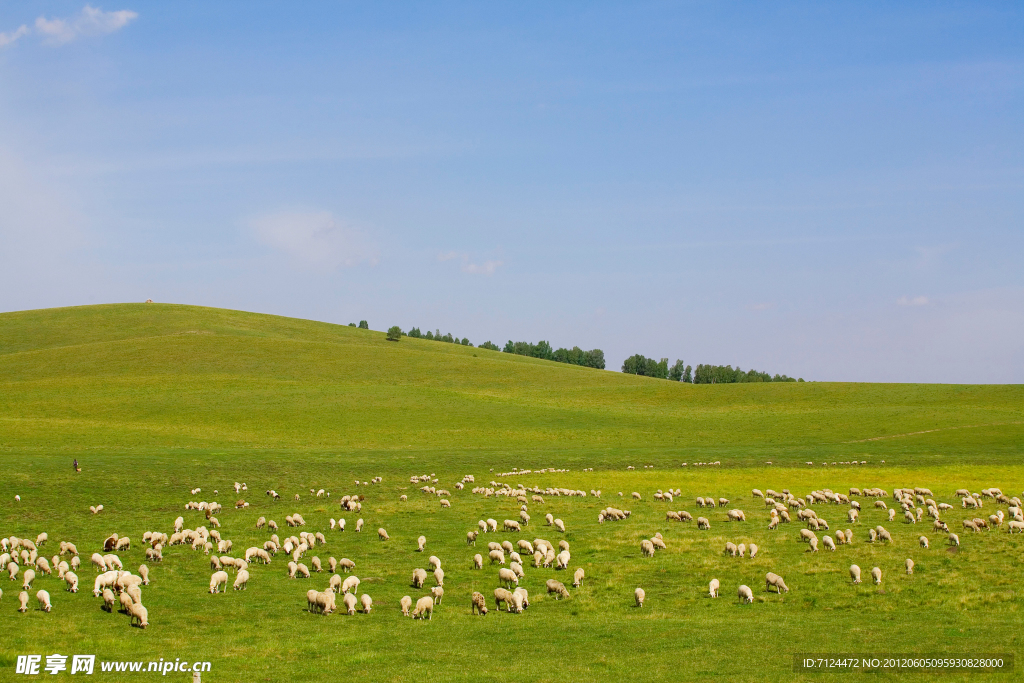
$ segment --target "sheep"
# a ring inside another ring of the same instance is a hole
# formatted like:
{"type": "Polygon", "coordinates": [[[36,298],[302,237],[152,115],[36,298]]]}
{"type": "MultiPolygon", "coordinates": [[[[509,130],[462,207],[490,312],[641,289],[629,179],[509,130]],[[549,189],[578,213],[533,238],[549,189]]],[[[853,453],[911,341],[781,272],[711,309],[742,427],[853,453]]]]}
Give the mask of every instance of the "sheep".
{"type": "Polygon", "coordinates": [[[746,522],[745,514],[742,510],[734,509],[727,512],[728,521],[741,521],[746,522]]]}
{"type": "Polygon", "coordinates": [[[247,586],[247,582],[249,578],[249,574],[247,570],[243,569],[238,571],[236,578],[233,584],[233,590],[244,590],[247,586]]]}
{"type": "Polygon", "coordinates": [[[781,594],[783,592],[790,592],[782,577],[769,571],[766,575],[766,590],[770,592],[770,588],[774,586],[777,592],[781,594]]]}
{"type": "Polygon", "coordinates": [[[417,600],[415,608],[412,613],[413,618],[427,619],[432,620],[432,616],[434,605],[433,598],[430,596],[424,596],[417,600]]]}
{"type": "MultiPolygon", "coordinates": [[[[1008,521],[1007,529],[1007,533],[1012,533],[1015,531],[1018,533],[1024,533],[1024,521],[1014,520],[1008,521]]],[[[951,536],[955,536],[955,534],[951,534],[951,536]]]]}
{"type": "Polygon", "coordinates": [[[412,600],[410,596],[403,596],[400,601],[400,605],[403,616],[410,617],[410,608],[412,605],[412,600]]]}
{"type": "Polygon", "coordinates": [[[79,589],[79,580],[76,574],[70,571],[64,573],[63,579],[67,585],[67,590],[73,593],[77,593],[79,589]]]}
{"type": "Polygon", "coordinates": [[[365,614],[369,614],[371,610],[372,604],[372,598],[367,594],[363,594],[360,598],[361,611],[365,614]]]}
{"type": "Polygon", "coordinates": [[[710,530],[710,523],[708,519],[704,517],[697,517],[697,526],[699,530],[710,530]]]}
{"type": "Polygon", "coordinates": [[[849,569],[850,575],[854,584],[861,584],[861,570],[859,566],[855,564],[852,564],[849,569]]]}
{"type": "Polygon", "coordinates": [[[475,554],[473,558],[473,569],[482,569],[483,563],[483,557],[479,554],[475,554]]]}
{"type": "Polygon", "coordinates": [[[836,546],[831,536],[825,535],[822,540],[825,549],[831,551],[836,551],[836,546]]]}
{"type": "Polygon", "coordinates": [[[439,569],[441,566],[441,562],[439,558],[435,556],[429,556],[428,563],[432,570],[435,569],[439,569]]]}
{"type": "Polygon", "coordinates": [[[757,545],[752,542],[749,546],[749,558],[754,559],[757,554],[759,549],[757,545]]]}
{"type": "Polygon", "coordinates": [[[893,521],[896,515],[896,511],[895,508],[890,508],[888,511],[888,521],[891,522],[893,521]]]}
{"type": "Polygon", "coordinates": [[[389,536],[387,532],[384,528],[378,528],[378,537],[380,541],[385,541],[389,540],[389,536]]]}
{"type": "Polygon", "coordinates": [[[499,584],[502,584],[510,586],[513,584],[518,585],[518,576],[511,569],[501,568],[499,570],[499,584]]]}
{"type": "Polygon", "coordinates": [[[551,594],[553,593],[557,595],[556,599],[569,598],[570,595],[563,583],[553,579],[550,579],[546,581],[547,594],[551,594]]]}
{"type": "Polygon", "coordinates": [[[655,553],[655,548],[653,544],[650,540],[644,539],[641,543],[641,549],[643,557],[653,557],[655,553]]]}
{"type": "Polygon", "coordinates": [[[425,549],[426,537],[421,535],[417,540],[417,552],[421,552],[425,549]]]}
{"type": "Polygon", "coordinates": [[[634,593],[635,603],[638,608],[642,608],[645,598],[645,592],[643,588],[637,587],[634,593]]]}
{"type": "Polygon", "coordinates": [[[475,545],[479,532],[475,530],[467,533],[466,541],[467,539],[467,545],[475,546],[475,545]]]}
{"type": "Polygon", "coordinates": [[[712,579],[709,583],[709,596],[712,598],[717,598],[719,593],[720,583],[718,579],[712,579]]]}
{"type": "Polygon", "coordinates": [[[929,541],[927,537],[923,535],[919,537],[919,543],[922,548],[927,549],[929,548],[929,541]]]}
{"type": "Polygon", "coordinates": [[[120,560],[117,556],[112,554],[107,555],[103,556],[103,560],[106,567],[109,570],[117,569],[118,570],[123,570],[123,566],[120,560]]]}
{"type": "Polygon", "coordinates": [[[31,589],[31,585],[36,575],[35,571],[29,568],[24,571],[23,576],[23,589],[27,590],[31,589]]]}
{"type": "Polygon", "coordinates": [[[360,533],[364,524],[364,520],[362,518],[358,518],[356,524],[355,531],[360,533]]]}
{"type": "Polygon", "coordinates": [[[356,609],[357,599],[355,595],[351,593],[346,593],[343,597],[343,602],[346,608],[347,614],[351,615],[355,615],[356,609]]]}
{"type": "Polygon", "coordinates": [[[496,562],[502,565],[506,564],[505,563],[505,556],[503,550],[491,550],[489,553],[489,559],[492,564],[496,562]]]}
{"type": "Polygon", "coordinates": [[[497,532],[497,524],[496,520],[490,518],[486,520],[486,524],[489,532],[497,532]]]}
{"type": "Polygon", "coordinates": [[[128,593],[124,592],[119,595],[119,602],[121,606],[121,613],[127,614],[131,605],[135,602],[133,598],[128,593]]]}
{"type": "MultiPolygon", "coordinates": [[[[812,537],[809,542],[809,552],[818,552],[818,537],[812,537]]],[[[825,536],[826,540],[831,540],[830,537],[825,536]]]]}
{"type": "Polygon", "coordinates": [[[444,586],[444,571],[439,567],[434,570],[433,575],[434,573],[435,581],[437,586],[444,586]]]}
{"type": "MultiPolygon", "coordinates": [[[[104,602],[103,609],[109,612],[113,612],[114,605],[116,601],[116,597],[114,593],[108,588],[103,590],[102,597],[104,602]]],[[[23,594],[27,596],[27,593],[23,594]]]]}
{"type": "Polygon", "coordinates": [[[577,588],[581,586],[585,577],[585,573],[583,568],[578,568],[574,573],[573,587],[577,588]]]}
{"type": "Polygon", "coordinates": [[[347,573],[355,568],[355,563],[351,560],[347,558],[342,558],[338,563],[345,573],[347,573]]]}
{"type": "Polygon", "coordinates": [[[342,584],[341,591],[342,593],[354,595],[357,590],[360,583],[360,579],[354,575],[352,576],[346,577],[342,584]]]}
{"type": "Polygon", "coordinates": [[[420,568],[416,568],[418,569],[414,569],[412,577],[412,585],[414,588],[421,589],[422,588],[427,576],[426,571],[420,568]]]}
{"type": "Polygon", "coordinates": [[[101,573],[108,570],[108,569],[102,555],[98,553],[93,553],[90,559],[92,565],[96,568],[97,572],[101,573]]]}
{"type": "Polygon", "coordinates": [[[913,571],[915,564],[913,560],[908,557],[905,562],[906,569],[906,573],[909,575],[913,574],[913,571]]]}
{"type": "Polygon", "coordinates": [[[560,519],[554,519],[553,526],[560,532],[565,533],[566,530],[564,522],[560,519]]]}
{"type": "Polygon", "coordinates": [[[49,593],[44,590],[40,590],[35,594],[41,610],[48,613],[52,610],[49,593]]]}
{"type": "Polygon", "coordinates": [[[738,550],[737,545],[731,542],[727,542],[725,546],[725,553],[729,554],[731,557],[735,557],[738,550]]]}
{"type": "Polygon", "coordinates": [[[741,585],[738,589],[738,596],[741,603],[753,603],[753,592],[749,587],[745,585],[741,585]]]}
{"type": "Polygon", "coordinates": [[[228,579],[228,574],[224,571],[218,571],[213,573],[210,580],[210,584],[209,593],[214,594],[220,592],[223,585],[225,593],[226,591],[226,586],[228,579]]]}
{"type": "Polygon", "coordinates": [[[435,604],[439,604],[443,598],[444,592],[443,587],[439,586],[435,586],[431,588],[431,594],[434,600],[435,604]]]}
{"type": "Polygon", "coordinates": [[[519,609],[518,611],[521,612],[530,607],[528,593],[524,587],[517,587],[513,592],[514,601],[517,597],[521,599],[521,603],[518,603],[519,609]]]}
{"type": "Polygon", "coordinates": [[[881,583],[882,579],[882,570],[878,567],[874,567],[871,571],[872,579],[873,577],[873,582],[877,585],[881,583]]]}

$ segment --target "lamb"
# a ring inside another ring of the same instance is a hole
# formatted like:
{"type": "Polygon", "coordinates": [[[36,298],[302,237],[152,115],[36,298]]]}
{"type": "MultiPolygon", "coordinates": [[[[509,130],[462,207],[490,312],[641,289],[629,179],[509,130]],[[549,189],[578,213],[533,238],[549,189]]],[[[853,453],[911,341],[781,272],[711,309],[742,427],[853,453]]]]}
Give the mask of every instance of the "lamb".
{"type": "Polygon", "coordinates": [[[738,589],[738,596],[741,603],[753,603],[753,592],[749,587],[745,585],[741,585],[738,589]]]}
{"type": "Polygon", "coordinates": [[[711,598],[717,598],[719,593],[720,583],[718,579],[712,579],[709,583],[709,594],[711,598]]]}
{"type": "MultiPolygon", "coordinates": [[[[410,616],[409,610],[412,605],[412,600],[410,596],[403,596],[400,601],[400,604],[403,616],[410,616]]],[[[480,594],[474,593],[474,596],[480,594]]],[[[486,614],[486,607],[484,612],[486,614]]]]}
{"type": "Polygon", "coordinates": [[[569,598],[570,596],[563,583],[553,579],[546,580],[546,586],[548,594],[552,594],[553,593],[557,595],[556,599],[569,598]]]}
{"type": "Polygon", "coordinates": [[[443,598],[444,592],[444,588],[440,586],[436,586],[431,588],[431,594],[434,600],[435,604],[439,604],[443,598]]]}
{"type": "Polygon", "coordinates": [[[233,590],[244,590],[247,586],[247,582],[249,578],[249,574],[247,570],[243,569],[238,571],[236,578],[233,584],[233,590]]]}
{"type": "Polygon", "coordinates": [[[362,612],[365,614],[369,614],[371,610],[372,605],[372,601],[371,597],[367,594],[363,594],[360,598],[360,604],[362,608],[362,612]]]}
{"type": "Polygon", "coordinates": [[[418,599],[414,610],[412,614],[413,618],[427,619],[432,620],[432,616],[434,605],[433,598],[429,596],[425,596],[418,599]]]}
{"type": "MultiPolygon", "coordinates": [[[[44,590],[40,590],[35,594],[41,610],[48,613],[52,610],[49,593],[44,590]]],[[[28,594],[23,592],[26,596],[28,594]]]]}
{"type": "Polygon", "coordinates": [[[770,589],[773,585],[778,593],[787,592],[790,592],[782,577],[769,571],[766,575],[766,588],[770,593],[770,589]]]}
{"type": "Polygon", "coordinates": [[[354,615],[356,610],[357,599],[355,595],[351,593],[346,593],[343,597],[343,602],[349,615],[354,615]]]}
{"type": "Polygon", "coordinates": [[[642,608],[645,598],[645,592],[643,588],[637,587],[634,593],[635,602],[637,607],[642,608]]]}
{"type": "Polygon", "coordinates": [[[223,587],[226,593],[226,586],[228,579],[228,574],[224,571],[218,571],[213,573],[210,580],[210,584],[209,593],[213,594],[221,592],[221,587],[223,587]]]}
{"type": "Polygon", "coordinates": [[[882,580],[882,570],[878,567],[874,567],[871,571],[871,573],[873,580],[876,585],[880,584],[882,580]]]}
{"type": "Polygon", "coordinates": [[[573,587],[577,588],[581,586],[585,577],[585,573],[583,568],[578,568],[574,573],[573,587]]]}

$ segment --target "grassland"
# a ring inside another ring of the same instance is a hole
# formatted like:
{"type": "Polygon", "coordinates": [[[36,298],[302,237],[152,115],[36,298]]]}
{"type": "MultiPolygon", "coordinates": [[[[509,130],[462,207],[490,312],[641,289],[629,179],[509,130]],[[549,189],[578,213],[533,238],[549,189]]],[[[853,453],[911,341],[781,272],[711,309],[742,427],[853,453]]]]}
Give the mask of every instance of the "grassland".
{"type": "MultiPolygon", "coordinates": [[[[388,343],[380,332],[238,312],[165,305],[121,305],[0,314],[0,534],[73,540],[87,557],[111,531],[138,539],[145,530],[167,530],[180,513],[194,529],[204,517],[183,510],[185,501],[217,499],[228,507],[218,517],[237,550],[262,543],[268,536],[254,528],[255,517],[303,513],[309,531],[324,530],[329,544],[309,554],[352,558],[375,607],[369,616],[306,614],[304,593],[328,579],[288,580],[280,555],[269,567],[255,567],[247,592],[208,595],[209,558],[183,547],[168,548],[145,593],[152,627],[129,629],[126,617],[102,612],[88,590],[71,596],[50,576],[35,581],[55,598],[53,613],[16,613],[16,584],[9,583],[0,602],[0,680],[11,680],[17,654],[97,654],[102,659],[188,658],[213,662],[212,680],[467,680],[511,676],[528,680],[793,680],[792,652],[1020,653],[1022,537],[995,532],[969,536],[953,551],[927,526],[885,522],[882,513],[866,509],[853,546],[812,554],[798,540],[795,525],[768,533],[762,505],[749,496],[752,487],[789,488],[799,494],[820,487],[927,485],[949,503],[955,488],[998,486],[1012,495],[1024,488],[1024,387],[1005,386],[791,384],[688,386],[419,340],[388,343]],[[534,523],[521,537],[561,539],[541,521],[547,511],[566,521],[574,561],[588,577],[567,603],[544,598],[543,583],[561,571],[526,568],[532,606],[524,615],[469,616],[468,594],[475,589],[489,595],[497,583],[495,569],[473,571],[464,537],[478,519],[515,517],[516,504],[453,490],[465,473],[484,483],[513,467],[570,469],[500,480],[603,491],[603,498],[550,498],[529,508],[534,523]],[[427,565],[414,546],[420,533],[446,565],[445,599],[430,624],[403,619],[396,608],[414,568],[427,565]],[[697,495],[725,496],[748,513],[749,523],[730,524],[715,510],[710,532],[665,520],[666,504],[652,500],[655,489],[682,489],[672,508],[690,510],[697,495]],[[453,494],[450,511],[409,483],[409,475],[433,472],[453,494]],[[597,524],[597,509],[621,503],[617,492],[644,494],[626,522],[597,524]],[[351,532],[355,516],[337,509],[339,495],[362,492],[368,534],[351,532]],[[852,562],[885,571],[883,586],[850,586],[846,570],[852,562]],[[723,556],[727,540],[758,543],[762,553],[752,561],[723,556]],[[640,558],[639,541],[661,531],[669,547],[651,559],[640,558]],[[764,572],[783,573],[792,591],[782,597],[763,592],[764,572]],[[882,523],[893,531],[892,547],[866,544],[866,526],[882,523]],[[249,483],[247,510],[232,510],[234,480],[249,483]],[[755,588],[756,604],[741,607],[733,596],[740,582],[755,588]],[[643,610],[632,607],[632,591],[639,584],[648,592],[643,610]],[[722,581],[722,599],[704,597],[711,577],[722,581]],[[346,517],[351,530],[331,533],[328,519],[346,517]],[[311,498],[310,487],[332,490],[332,500],[311,498]],[[386,527],[393,539],[381,545],[372,531],[386,527]],[[918,563],[913,577],[902,574],[906,556],[918,563]],[[286,495],[276,503],[262,494],[270,487],[286,495]],[[932,539],[929,551],[916,545],[921,532],[932,539]],[[381,485],[354,487],[377,474],[381,485]],[[719,467],[693,467],[697,461],[721,461],[719,467]],[[71,473],[73,456],[84,471],[71,473]]],[[[845,529],[844,511],[827,505],[819,513],[845,529]]],[[[143,559],[139,543],[121,557],[133,568],[143,559]]],[[[967,513],[958,508],[946,517],[952,529],[967,513]]],[[[90,587],[94,573],[86,565],[79,574],[90,587]]]]}

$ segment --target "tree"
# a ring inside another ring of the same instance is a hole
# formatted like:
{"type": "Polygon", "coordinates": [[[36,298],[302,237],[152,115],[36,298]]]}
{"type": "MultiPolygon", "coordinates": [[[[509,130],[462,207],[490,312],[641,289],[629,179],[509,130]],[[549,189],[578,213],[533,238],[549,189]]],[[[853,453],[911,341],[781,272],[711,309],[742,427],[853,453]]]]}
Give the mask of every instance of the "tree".
{"type": "Polygon", "coordinates": [[[491,350],[500,352],[501,348],[497,345],[488,340],[479,346],[479,348],[491,350]]]}
{"type": "Polygon", "coordinates": [[[388,329],[386,337],[387,341],[399,341],[403,335],[403,333],[399,326],[395,325],[388,329]]]}
{"type": "Polygon", "coordinates": [[[367,320],[361,320],[359,323],[358,327],[361,329],[369,329],[367,320]]]}
{"type": "Polygon", "coordinates": [[[687,365],[684,371],[681,382],[692,383],[693,381],[692,370],[692,366],[687,365]]]}
{"type": "Polygon", "coordinates": [[[468,338],[463,338],[460,343],[464,346],[471,346],[470,342],[469,342],[468,338]]]}
{"type": "Polygon", "coordinates": [[[349,327],[357,327],[356,323],[353,322],[348,324],[349,327]]]}
{"type": "Polygon", "coordinates": [[[683,360],[678,360],[670,367],[668,374],[668,379],[674,381],[681,381],[684,373],[684,368],[685,368],[683,360]]]}
{"type": "Polygon", "coordinates": [[[406,335],[412,338],[419,338],[423,336],[419,328],[413,326],[406,335]]]}

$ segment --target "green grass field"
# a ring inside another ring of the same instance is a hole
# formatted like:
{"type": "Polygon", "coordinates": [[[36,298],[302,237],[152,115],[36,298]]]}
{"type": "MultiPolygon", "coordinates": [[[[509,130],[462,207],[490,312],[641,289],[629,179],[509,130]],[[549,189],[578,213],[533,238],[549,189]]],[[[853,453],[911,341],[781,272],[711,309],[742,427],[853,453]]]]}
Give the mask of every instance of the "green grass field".
{"type": "MultiPolygon", "coordinates": [[[[694,386],[604,372],[423,340],[385,341],[383,333],[242,312],[156,304],[100,306],[0,314],[0,536],[50,534],[41,554],[51,558],[60,539],[75,542],[83,556],[82,591],[72,596],[55,577],[38,577],[32,588],[50,591],[54,612],[16,612],[20,582],[0,581],[0,680],[14,680],[18,654],[96,654],[100,660],[208,659],[213,665],[203,681],[296,680],[476,680],[510,676],[535,681],[594,680],[833,680],[839,675],[793,673],[792,653],[1020,653],[1022,536],[998,531],[967,535],[960,519],[1006,509],[990,500],[980,514],[961,509],[953,491],[997,486],[1012,497],[1024,489],[1024,387],[805,383],[694,386]],[[324,531],[329,542],[306,556],[351,558],[375,609],[370,615],[307,614],[305,590],[326,588],[329,573],[290,581],[281,553],[269,566],[252,565],[248,591],[209,595],[209,558],[182,545],[166,548],[143,593],[152,626],[143,631],[100,609],[87,559],[113,531],[133,538],[133,548],[120,557],[133,571],[143,559],[142,532],[167,531],[179,514],[190,529],[204,523],[203,514],[183,510],[188,500],[217,500],[226,506],[218,516],[236,556],[270,537],[254,527],[257,516],[276,519],[286,537],[285,515],[301,511],[308,531],[324,531]],[[809,554],[794,523],[769,533],[764,505],[749,490],[790,488],[797,496],[825,486],[844,493],[850,486],[926,486],[955,508],[943,517],[963,541],[955,550],[929,524],[890,523],[866,502],[861,525],[847,525],[841,506],[814,506],[833,528],[854,529],[854,544],[809,554]],[[541,539],[571,543],[570,572],[525,567],[532,607],[523,614],[470,615],[469,594],[476,589],[489,597],[497,584],[497,569],[471,570],[471,559],[489,540],[541,539]],[[464,539],[479,519],[517,517],[517,502],[454,490],[466,473],[477,481],[602,490],[602,499],[554,497],[530,505],[531,525],[521,533],[488,534],[472,549],[464,539]],[[402,595],[424,595],[409,585],[413,568],[425,567],[428,554],[444,561],[446,595],[430,623],[402,618],[397,605],[402,595]],[[747,513],[748,523],[725,523],[725,510],[699,511],[694,498],[724,495],[747,513]],[[555,576],[569,585],[576,566],[588,576],[567,602],[544,597],[544,581],[555,576]],[[450,510],[409,482],[409,475],[431,473],[452,493],[450,510]],[[710,532],[664,519],[668,508],[711,518],[710,532]],[[726,541],[758,543],[759,557],[743,560],[722,554],[726,541]],[[597,524],[597,511],[610,504],[632,510],[629,520],[597,524]],[[782,574],[792,591],[781,596],[763,590],[765,571],[782,574]],[[893,545],[867,544],[867,527],[883,523],[894,535],[893,545]],[[346,492],[366,495],[360,515],[340,511],[336,502],[346,492]],[[668,548],[643,559],[638,545],[659,531],[668,548]],[[249,509],[234,511],[233,481],[247,482],[249,509]],[[755,589],[754,605],[739,605],[735,591],[741,582],[755,589]],[[497,478],[514,467],[570,471],[497,478]],[[847,576],[850,563],[861,565],[867,582],[854,587],[847,576]],[[542,525],[548,511],[566,522],[565,535],[542,525]],[[653,500],[653,492],[681,488],[673,504],[653,500]],[[330,532],[328,519],[346,517],[349,531],[330,532]],[[867,575],[873,565],[884,571],[882,586],[871,585],[867,575]],[[706,597],[710,578],[722,581],[721,598],[706,597]],[[637,585],[648,593],[643,609],[632,606],[637,585]],[[310,497],[309,488],[332,491],[330,500],[310,497]],[[427,553],[414,552],[419,534],[427,536],[427,553]],[[914,576],[902,571],[907,556],[917,563],[914,576]],[[276,503],[263,494],[271,487],[285,496],[276,503]],[[392,540],[379,543],[376,528],[387,528],[392,540]],[[367,521],[362,534],[352,531],[357,516],[367,521]],[[930,537],[930,550],[917,546],[921,533],[930,537]],[[379,474],[381,485],[355,486],[379,474]]],[[[1010,680],[1011,674],[942,674],[950,680],[1010,680]]],[[[878,673],[875,678],[930,680],[934,675],[878,673]]],[[[159,675],[97,674],[102,681],[159,675]]]]}

